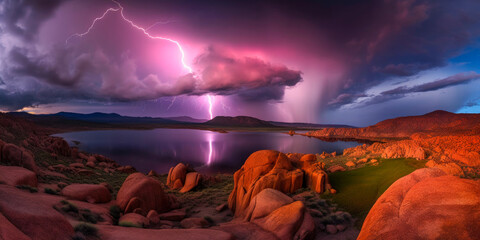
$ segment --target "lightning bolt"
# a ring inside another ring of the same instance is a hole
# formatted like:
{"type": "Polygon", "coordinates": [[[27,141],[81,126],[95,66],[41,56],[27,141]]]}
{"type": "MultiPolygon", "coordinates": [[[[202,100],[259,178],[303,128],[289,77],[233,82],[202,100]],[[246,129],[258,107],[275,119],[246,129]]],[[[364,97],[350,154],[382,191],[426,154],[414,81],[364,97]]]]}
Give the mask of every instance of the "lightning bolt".
{"type": "Polygon", "coordinates": [[[210,119],[213,119],[213,103],[212,96],[208,94],[207,93],[207,97],[209,105],[209,111],[210,119]]]}
{"type": "Polygon", "coordinates": [[[210,165],[212,160],[213,150],[213,144],[212,146],[213,140],[213,136],[211,135],[208,136],[209,152],[207,161],[207,165],[210,165]]]}
{"type": "Polygon", "coordinates": [[[65,44],[68,44],[69,40],[75,37],[82,37],[88,34],[94,27],[97,22],[101,20],[110,12],[116,12],[122,9],[120,8],[109,8],[99,17],[95,18],[87,30],[83,33],[76,33],[72,35],[66,39],[65,44]]]}
{"type": "Polygon", "coordinates": [[[177,22],[172,20],[168,20],[166,21],[162,21],[156,22],[150,26],[146,28],[146,31],[150,30],[152,28],[156,27],[158,25],[165,25],[170,23],[177,22]]]}
{"type": "MultiPolygon", "coordinates": [[[[181,45],[178,41],[165,37],[151,35],[146,29],[136,24],[131,20],[125,16],[123,6],[116,0],[111,1],[116,4],[119,8],[110,8],[105,11],[100,17],[95,18],[89,28],[83,33],[77,33],[70,36],[66,41],[66,44],[72,37],[82,37],[86,35],[95,27],[96,23],[104,18],[108,13],[113,12],[119,12],[124,21],[125,21],[134,28],[144,33],[148,37],[152,39],[160,40],[164,40],[172,43],[176,45],[178,49],[181,54],[181,62],[184,68],[188,70],[189,73],[193,73],[193,69],[185,62],[185,53],[181,45]]],[[[150,28],[157,24],[157,23],[149,27],[150,28]]]]}
{"type": "MultiPolygon", "coordinates": [[[[66,39],[66,45],[73,37],[82,37],[90,33],[91,30],[95,27],[96,23],[106,17],[108,13],[114,12],[119,13],[122,18],[126,22],[132,27],[144,33],[148,37],[152,39],[158,40],[162,40],[170,42],[176,45],[181,55],[181,62],[183,67],[191,74],[193,74],[193,69],[185,61],[185,53],[181,45],[178,41],[166,37],[158,36],[154,36],[149,33],[148,30],[155,26],[159,24],[165,24],[169,22],[159,22],[155,23],[148,28],[144,28],[136,24],[131,20],[125,16],[124,11],[124,7],[116,0],[111,1],[116,4],[118,8],[108,8],[101,16],[94,19],[91,24],[85,32],[81,33],[76,33],[72,35],[66,39]]],[[[213,100],[214,96],[207,94],[207,98],[209,106],[209,111],[210,119],[214,118],[213,117],[213,100]]],[[[174,98],[171,103],[167,110],[174,104],[175,98],[174,98]]]]}
{"type": "Polygon", "coordinates": [[[176,96],[174,96],[171,102],[167,108],[167,111],[172,107],[176,99],[176,96]]]}

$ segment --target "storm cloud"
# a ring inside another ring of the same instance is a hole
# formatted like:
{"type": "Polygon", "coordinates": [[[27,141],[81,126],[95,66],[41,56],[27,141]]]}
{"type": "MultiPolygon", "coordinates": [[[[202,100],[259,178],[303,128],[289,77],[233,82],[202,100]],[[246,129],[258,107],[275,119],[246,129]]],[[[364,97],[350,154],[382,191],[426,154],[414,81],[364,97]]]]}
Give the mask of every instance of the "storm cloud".
{"type": "MultiPolygon", "coordinates": [[[[299,112],[297,121],[322,121],[323,113],[340,110],[361,102],[363,106],[387,102],[417,93],[431,92],[472,82],[477,74],[467,68],[451,72],[450,77],[427,83],[415,82],[417,74],[451,65],[450,60],[476,44],[480,35],[480,2],[471,0],[450,1],[446,0],[286,1],[257,1],[249,0],[238,2],[212,0],[202,1],[179,0],[174,2],[149,0],[133,1],[120,1],[125,9],[125,16],[146,28],[152,26],[148,32],[156,36],[166,36],[181,43],[186,56],[185,60],[194,71],[189,73],[182,64],[180,51],[173,42],[152,40],[125,22],[117,12],[108,13],[86,36],[73,38],[65,45],[65,40],[75,33],[82,33],[88,29],[93,19],[102,15],[106,9],[118,6],[111,1],[85,0],[5,0],[0,2],[0,108],[10,110],[31,106],[71,101],[127,103],[147,101],[164,97],[189,96],[193,98],[207,94],[231,97],[231,105],[240,100],[244,110],[250,106],[262,106],[270,109],[273,103],[280,112],[299,112]],[[404,85],[372,95],[369,90],[393,79],[398,78],[404,85]],[[303,119],[301,114],[314,116],[303,119]]],[[[185,113],[190,113],[191,108],[185,107],[185,113]]]]}
{"type": "Polygon", "coordinates": [[[418,85],[410,86],[401,86],[390,90],[384,91],[376,95],[369,95],[365,94],[355,95],[340,95],[336,100],[328,103],[332,105],[337,105],[341,106],[353,104],[353,107],[362,107],[370,105],[384,103],[392,100],[404,98],[410,94],[419,93],[430,92],[446,88],[463,84],[467,84],[475,80],[480,79],[480,74],[473,72],[466,72],[457,74],[444,78],[418,85]]]}

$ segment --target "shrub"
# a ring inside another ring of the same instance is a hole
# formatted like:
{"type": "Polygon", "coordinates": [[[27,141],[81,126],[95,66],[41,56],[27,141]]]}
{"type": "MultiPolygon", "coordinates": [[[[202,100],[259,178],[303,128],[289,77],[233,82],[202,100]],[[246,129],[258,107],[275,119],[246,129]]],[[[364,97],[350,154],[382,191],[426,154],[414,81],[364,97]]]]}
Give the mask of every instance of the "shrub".
{"type": "Polygon", "coordinates": [[[120,222],[119,225],[119,226],[126,227],[130,227],[143,228],[143,226],[131,222],[123,221],[124,222],[120,222]]]}
{"type": "Polygon", "coordinates": [[[68,213],[69,212],[78,213],[79,211],[78,207],[75,205],[67,201],[63,200],[60,202],[64,205],[61,208],[61,210],[68,213]]]}
{"type": "Polygon", "coordinates": [[[74,231],[76,232],[80,232],[81,233],[85,236],[94,236],[94,237],[98,236],[98,229],[94,226],[88,223],[79,223],[74,227],[74,231]]]}
{"type": "Polygon", "coordinates": [[[92,212],[88,209],[82,209],[80,212],[80,216],[81,220],[91,223],[95,224],[99,221],[103,220],[101,216],[99,214],[92,212]]]}
{"type": "Polygon", "coordinates": [[[44,191],[45,193],[53,195],[59,195],[59,193],[57,191],[50,188],[45,188],[44,191]]]}
{"type": "Polygon", "coordinates": [[[214,220],[209,216],[205,216],[204,219],[209,222],[209,223],[213,225],[214,224],[214,220]]]}
{"type": "Polygon", "coordinates": [[[16,187],[19,189],[26,190],[30,192],[30,193],[34,193],[38,192],[38,189],[34,187],[27,185],[17,185],[16,187]]]}
{"type": "Polygon", "coordinates": [[[117,205],[111,205],[109,209],[109,213],[112,218],[113,222],[114,225],[118,225],[118,221],[121,215],[121,210],[119,206],[117,205]]]}

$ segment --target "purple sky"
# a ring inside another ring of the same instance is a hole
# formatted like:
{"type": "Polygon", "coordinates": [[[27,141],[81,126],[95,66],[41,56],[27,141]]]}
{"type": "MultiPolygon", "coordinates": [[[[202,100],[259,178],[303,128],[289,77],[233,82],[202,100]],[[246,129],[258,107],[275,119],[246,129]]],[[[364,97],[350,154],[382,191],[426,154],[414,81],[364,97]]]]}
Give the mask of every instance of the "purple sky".
{"type": "Polygon", "coordinates": [[[480,46],[480,2],[475,0],[425,0],[247,1],[120,1],[120,5],[108,0],[71,0],[65,1],[43,0],[5,0],[0,2],[0,110],[8,111],[21,110],[38,113],[51,113],[60,111],[89,112],[111,112],[136,116],[166,116],[187,115],[198,118],[209,118],[207,95],[213,98],[212,115],[249,115],[268,120],[350,124],[360,126],[372,124],[387,118],[420,114],[439,109],[457,112],[480,112],[480,93],[480,46]],[[94,19],[103,15],[108,8],[112,9],[88,31],[94,19]]]}

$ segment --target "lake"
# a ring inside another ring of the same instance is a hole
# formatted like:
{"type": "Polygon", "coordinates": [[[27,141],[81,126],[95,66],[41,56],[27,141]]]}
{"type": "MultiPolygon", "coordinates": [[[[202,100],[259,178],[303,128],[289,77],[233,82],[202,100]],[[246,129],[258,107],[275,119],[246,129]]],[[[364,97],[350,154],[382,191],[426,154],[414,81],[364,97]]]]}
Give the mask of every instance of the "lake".
{"type": "Polygon", "coordinates": [[[152,130],[108,130],[73,132],[53,135],[62,137],[72,146],[76,146],[75,141],[81,151],[102,154],[114,160],[121,165],[133,165],[138,171],[145,172],[153,170],[159,173],[168,173],[169,168],[181,162],[191,164],[198,172],[211,173],[223,172],[231,173],[239,169],[243,164],[250,154],[258,150],[267,149],[277,150],[283,152],[310,153],[333,152],[342,153],[343,149],[358,146],[358,142],[327,142],[314,138],[296,135],[292,136],[278,132],[237,132],[221,133],[204,130],[182,129],[154,129],[152,130]]]}

